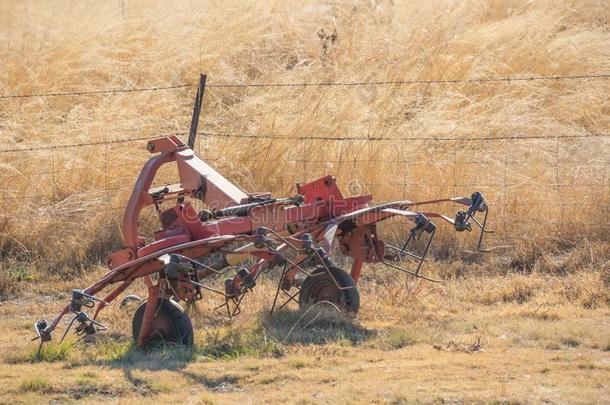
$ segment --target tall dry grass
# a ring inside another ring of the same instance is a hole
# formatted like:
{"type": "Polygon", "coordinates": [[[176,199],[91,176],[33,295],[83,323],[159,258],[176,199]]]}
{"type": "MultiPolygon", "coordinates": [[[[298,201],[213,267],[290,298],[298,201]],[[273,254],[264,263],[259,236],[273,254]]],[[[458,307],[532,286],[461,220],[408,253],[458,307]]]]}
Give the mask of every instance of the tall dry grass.
{"type": "MultiPolygon", "coordinates": [[[[573,75],[610,71],[610,39],[606,1],[426,1],[405,3],[377,1],[308,3],[279,1],[144,2],[125,0],[102,2],[0,2],[0,94],[14,94],[167,85],[195,82],[199,72],[207,72],[210,83],[306,82],[415,79],[455,79],[541,75],[573,75]]],[[[332,172],[349,193],[371,192],[377,200],[404,198],[415,199],[483,191],[493,208],[491,221],[499,232],[494,243],[516,246],[505,253],[514,260],[538,259],[579,245],[581,238],[608,241],[610,192],[610,138],[491,141],[425,141],[409,139],[420,137],[481,137],[581,135],[610,133],[609,80],[568,80],[476,84],[472,83],[387,86],[279,88],[207,88],[201,130],[205,132],[267,136],[261,139],[203,137],[196,148],[203,156],[247,190],[294,193],[293,183],[332,172]],[[313,135],[400,138],[386,141],[282,140],[313,135]]],[[[100,259],[118,244],[120,209],[147,154],[140,143],[0,154],[0,244],[3,260],[34,263],[40,270],[60,272],[83,267],[100,259]]],[[[104,141],[187,130],[189,124],[193,89],[166,91],[0,100],[0,148],[24,148],[54,144],[104,141]]],[[[443,242],[451,248],[454,239],[445,233],[443,242]]]]}

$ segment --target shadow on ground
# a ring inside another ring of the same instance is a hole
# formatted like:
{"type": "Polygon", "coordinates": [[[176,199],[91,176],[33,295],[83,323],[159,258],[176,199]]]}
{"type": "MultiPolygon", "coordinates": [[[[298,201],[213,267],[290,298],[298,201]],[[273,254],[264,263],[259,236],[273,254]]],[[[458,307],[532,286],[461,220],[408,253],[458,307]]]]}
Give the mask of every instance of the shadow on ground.
{"type": "Polygon", "coordinates": [[[330,303],[328,306],[314,306],[304,310],[295,310],[287,309],[271,314],[264,312],[261,317],[261,323],[268,333],[283,344],[314,344],[321,345],[336,342],[348,342],[354,346],[377,336],[377,332],[364,327],[358,323],[353,315],[340,312],[330,303]]]}

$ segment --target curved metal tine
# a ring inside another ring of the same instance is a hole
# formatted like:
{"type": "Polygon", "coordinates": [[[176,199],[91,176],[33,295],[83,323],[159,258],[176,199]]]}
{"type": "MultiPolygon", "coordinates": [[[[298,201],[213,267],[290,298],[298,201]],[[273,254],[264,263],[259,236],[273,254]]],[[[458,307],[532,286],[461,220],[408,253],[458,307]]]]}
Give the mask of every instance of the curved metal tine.
{"type": "Polygon", "coordinates": [[[473,216],[473,219],[480,227],[481,228],[478,242],[477,247],[477,251],[484,252],[489,252],[489,250],[481,248],[483,241],[483,237],[485,232],[485,228],[488,216],[488,214],[489,210],[486,210],[484,215],[483,224],[481,225],[478,224],[478,222],[473,216]]]}
{"type": "Polygon", "coordinates": [[[239,299],[232,298],[235,305],[235,307],[233,311],[230,316],[230,319],[234,319],[233,318],[241,313],[241,310],[240,305],[243,299],[248,291],[246,289],[239,297],[239,299]]]}
{"type": "Polygon", "coordinates": [[[429,238],[425,249],[422,255],[422,259],[419,261],[416,272],[415,271],[417,277],[418,276],[422,265],[426,256],[427,256],[431,244],[436,232],[436,228],[433,229],[431,233],[429,238]]]}
{"type": "Polygon", "coordinates": [[[305,259],[298,263],[296,263],[293,261],[285,257],[280,255],[281,258],[285,260],[292,266],[298,268],[298,270],[303,272],[304,273],[308,276],[315,276],[317,275],[310,272],[309,272],[299,265],[302,263],[306,260],[307,259],[305,259]]]}
{"type": "MultiPolygon", "coordinates": [[[[290,270],[285,262],[282,271],[277,287],[270,313],[272,315],[275,311],[280,290],[290,297],[281,305],[276,309],[279,310],[285,306],[291,301],[299,302],[294,298],[299,294],[300,290],[299,288],[296,293],[292,295],[280,288],[287,272],[290,270]]],[[[303,271],[307,273],[307,272],[301,269],[298,265],[296,266],[290,263],[292,267],[297,267],[303,271]]]]}
{"type": "Polygon", "coordinates": [[[495,233],[495,231],[493,230],[489,230],[485,228],[485,220],[487,216],[487,210],[486,212],[483,224],[481,224],[473,215],[471,218],[484,233],[495,233]]]}
{"type": "Polygon", "coordinates": [[[287,266],[288,265],[284,264],[280,278],[278,282],[278,284],[274,298],[272,306],[269,314],[273,314],[277,301],[281,287],[281,285],[284,279],[285,274],[287,270],[287,266]]]}
{"type": "Polygon", "coordinates": [[[412,239],[413,237],[413,233],[409,232],[409,237],[408,237],[400,250],[401,251],[401,255],[402,257],[402,253],[406,251],[405,250],[408,244],[412,239]]]}
{"type": "Polygon", "coordinates": [[[231,310],[229,304],[230,299],[226,299],[224,305],[226,306],[227,314],[227,315],[230,321],[232,319],[231,316],[231,310]]]}
{"type": "Polygon", "coordinates": [[[40,360],[40,355],[44,341],[41,339],[36,355],[36,360],[40,360]]]}
{"type": "Polygon", "coordinates": [[[400,248],[396,246],[386,243],[386,246],[391,249],[398,251],[407,256],[419,260],[429,261],[428,259],[424,258],[413,253],[405,250],[404,251],[400,248]]]}
{"type": "Polygon", "coordinates": [[[336,280],[329,268],[326,264],[321,256],[317,251],[315,248],[314,251],[320,262],[322,263],[326,270],[328,274],[331,278],[336,286],[339,290],[345,290],[349,289],[358,288],[355,286],[341,287],[336,280]]]}
{"type": "Polygon", "coordinates": [[[389,263],[383,261],[379,263],[381,263],[387,266],[397,270],[401,271],[414,277],[424,279],[428,281],[438,283],[442,283],[442,281],[440,280],[433,279],[429,277],[425,276],[421,274],[415,274],[417,273],[411,271],[389,263]]]}
{"type": "Polygon", "coordinates": [[[184,280],[182,281],[187,282],[197,286],[206,290],[223,296],[226,298],[230,298],[232,297],[223,292],[215,289],[211,287],[205,285],[191,280],[184,280]]]}
{"type": "Polygon", "coordinates": [[[83,312],[84,316],[85,316],[86,320],[90,321],[91,323],[101,328],[100,330],[107,330],[107,327],[101,323],[94,320],[90,318],[87,314],[83,312]]]}
{"type": "Polygon", "coordinates": [[[289,296],[288,297],[286,301],[281,305],[278,308],[278,310],[282,309],[292,301],[296,302],[298,304],[296,297],[300,292],[300,288],[298,291],[293,294],[289,294],[288,292],[284,291],[285,294],[289,296]]]}
{"type": "Polygon", "coordinates": [[[224,302],[221,304],[213,308],[212,311],[214,312],[218,310],[223,307],[227,306],[228,298],[225,298],[225,302],[224,302]]]}
{"type": "Polygon", "coordinates": [[[61,339],[60,340],[60,344],[63,342],[69,331],[72,327],[78,316],[79,315],[75,315],[70,322],[68,326],[64,332],[61,339]]]}
{"type": "Polygon", "coordinates": [[[227,311],[227,315],[230,321],[232,318],[232,314],[231,310],[229,306],[229,301],[235,299],[231,298],[225,297],[225,301],[221,304],[213,308],[212,311],[216,311],[220,309],[221,308],[225,307],[227,311]]]}

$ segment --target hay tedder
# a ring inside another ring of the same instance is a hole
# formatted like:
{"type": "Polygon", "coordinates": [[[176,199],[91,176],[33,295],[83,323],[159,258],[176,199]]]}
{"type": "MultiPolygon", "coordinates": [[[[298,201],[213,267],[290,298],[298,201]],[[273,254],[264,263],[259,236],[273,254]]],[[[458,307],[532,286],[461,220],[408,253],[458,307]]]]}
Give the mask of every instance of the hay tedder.
{"type": "Polygon", "coordinates": [[[277,280],[271,312],[293,302],[306,306],[322,301],[329,301],[344,310],[356,313],[359,308],[358,280],[364,263],[379,263],[418,278],[435,282],[420,271],[437,228],[432,221],[437,219],[453,225],[456,231],[470,231],[473,224],[480,229],[477,250],[481,250],[486,223],[488,208],[484,197],[477,191],[469,197],[446,198],[424,201],[399,201],[373,205],[371,195],[344,197],[333,176],[326,176],[306,184],[296,184],[296,196],[284,198],[273,197],[268,193],[246,193],[221,175],[193,152],[205,82],[202,74],[196,99],[189,138],[186,144],[175,136],[152,139],[147,144],[148,151],[153,155],[141,170],[124,213],[122,224],[123,248],[111,254],[108,259],[109,272],[97,282],[87,288],[73,290],[71,301],[51,323],[41,319],[35,326],[40,345],[50,340],[63,317],[69,314],[72,318],[63,335],[62,340],[72,327],[79,336],[90,335],[107,328],[97,319],[101,310],[117,299],[137,280],[143,280],[149,295],[135,311],[132,324],[133,337],[138,347],[157,340],[190,345],[193,341],[193,329],[189,318],[178,302],[190,303],[203,299],[205,295],[218,295],[230,319],[238,314],[245,295],[254,287],[261,276],[275,271],[277,280]],[[392,217],[403,218],[413,224],[400,246],[389,245],[378,238],[376,224],[392,217]],[[160,228],[149,241],[140,235],[138,219],[143,208],[153,206],[158,214],[160,228]],[[176,164],[180,180],[176,184],[152,188],[153,181],[161,166],[176,164]],[[434,212],[420,210],[421,206],[450,202],[466,206],[453,217],[434,212]],[[349,273],[337,265],[329,253],[333,242],[338,245],[342,254],[353,259],[349,273]],[[237,269],[224,283],[224,288],[214,288],[205,278],[212,280],[230,268],[237,269]],[[393,250],[395,257],[412,259],[414,266],[410,270],[387,259],[386,249],[393,250]],[[424,235],[419,254],[413,252],[410,244],[424,235]],[[482,222],[475,218],[476,213],[484,215],[482,222]],[[85,310],[94,308],[90,316],[85,310]]]}

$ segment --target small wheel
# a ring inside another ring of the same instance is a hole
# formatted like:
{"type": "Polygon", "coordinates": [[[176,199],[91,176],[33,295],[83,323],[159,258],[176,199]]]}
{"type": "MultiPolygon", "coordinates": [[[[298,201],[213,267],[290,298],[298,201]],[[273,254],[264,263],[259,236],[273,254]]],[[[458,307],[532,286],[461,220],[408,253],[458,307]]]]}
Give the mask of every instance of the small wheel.
{"type": "MultiPolygon", "coordinates": [[[[170,299],[160,298],[157,301],[157,309],[151,326],[150,337],[146,343],[162,343],[171,342],[189,346],[193,346],[193,328],[190,320],[180,305],[170,299]]],[[[134,314],[132,322],[132,332],[134,341],[137,342],[141,328],[147,303],[145,300],[137,309],[134,314]]]]}
{"type": "Polygon", "coordinates": [[[328,301],[335,304],[344,311],[357,313],[359,309],[359,292],[353,279],[348,273],[341,269],[333,266],[329,268],[332,277],[324,267],[319,267],[312,271],[310,276],[307,276],[303,282],[299,295],[299,304],[301,308],[314,304],[321,301],[328,301]]]}

